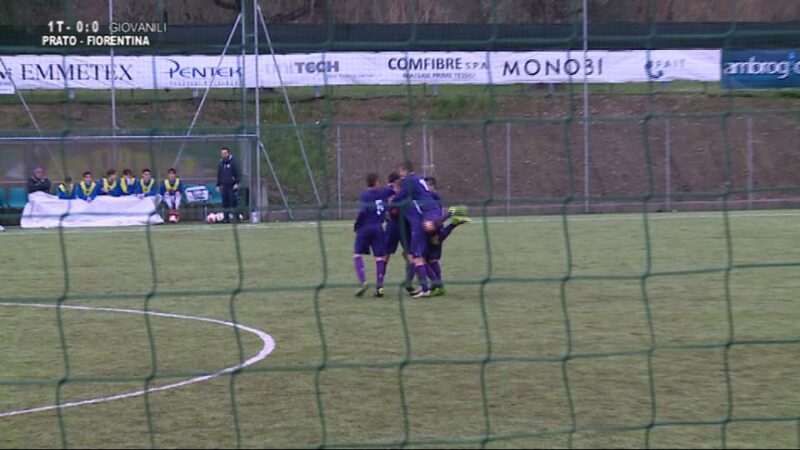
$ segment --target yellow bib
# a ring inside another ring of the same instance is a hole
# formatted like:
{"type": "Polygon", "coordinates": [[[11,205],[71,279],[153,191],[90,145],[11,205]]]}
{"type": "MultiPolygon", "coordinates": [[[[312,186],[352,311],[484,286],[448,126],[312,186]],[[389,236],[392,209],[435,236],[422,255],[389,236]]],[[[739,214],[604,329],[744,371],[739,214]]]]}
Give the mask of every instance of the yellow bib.
{"type": "Polygon", "coordinates": [[[175,184],[171,186],[169,178],[164,180],[166,193],[167,192],[169,192],[173,193],[177,191],[180,184],[180,179],[176,177],[175,184]]]}
{"type": "Polygon", "coordinates": [[[140,180],[140,182],[142,189],[143,193],[146,194],[150,193],[155,184],[155,179],[151,179],[149,185],[145,185],[144,179],[140,180]]]}
{"type": "Polygon", "coordinates": [[[102,178],[104,192],[111,193],[112,190],[116,189],[118,181],[116,180],[112,183],[109,182],[107,178],[102,178]]]}
{"type": "Polygon", "coordinates": [[[71,195],[74,189],[74,184],[69,185],[68,187],[64,184],[60,184],[58,189],[68,195],[71,195]]]}
{"type": "Polygon", "coordinates": [[[88,189],[84,181],[81,181],[79,184],[85,196],[91,196],[91,195],[96,189],[97,184],[93,181],[88,189]]]}
{"type": "MultiPolygon", "coordinates": [[[[130,187],[126,179],[124,177],[120,182],[120,187],[123,193],[127,195],[129,192],[130,187]]],[[[136,178],[132,178],[133,183],[131,184],[135,185],[136,180],[134,179],[136,178]]]]}

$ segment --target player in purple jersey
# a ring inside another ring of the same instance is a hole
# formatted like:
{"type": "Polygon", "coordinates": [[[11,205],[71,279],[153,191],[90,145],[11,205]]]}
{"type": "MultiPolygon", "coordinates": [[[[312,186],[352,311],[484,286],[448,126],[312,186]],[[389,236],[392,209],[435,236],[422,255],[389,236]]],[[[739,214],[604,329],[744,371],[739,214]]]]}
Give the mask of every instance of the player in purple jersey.
{"type": "Polygon", "coordinates": [[[462,210],[466,214],[466,208],[462,206],[451,208],[451,211],[445,212],[441,204],[441,198],[437,192],[436,179],[428,176],[425,180],[435,200],[438,202],[436,212],[438,217],[429,223],[426,228],[433,226],[432,232],[429,231],[429,242],[426,256],[426,260],[428,275],[432,282],[432,289],[431,296],[440,296],[445,295],[446,291],[443,284],[441,267],[439,262],[442,256],[442,247],[444,241],[456,227],[462,224],[471,222],[471,219],[461,215],[462,210]],[[450,218],[450,223],[446,226],[442,225],[450,218]],[[453,214],[457,212],[460,214],[453,214]]]}
{"type": "MultiPolygon", "coordinates": [[[[410,226],[404,216],[400,213],[400,209],[396,206],[391,206],[388,211],[385,231],[387,243],[386,246],[387,254],[385,259],[388,266],[392,254],[396,254],[398,247],[402,246],[402,256],[406,263],[406,273],[405,288],[410,293],[414,291],[413,282],[415,274],[415,268],[413,261],[408,253],[408,249],[411,237],[410,226]]],[[[393,187],[396,192],[399,192],[402,184],[402,180],[396,172],[391,172],[388,177],[388,181],[393,187]]]]}
{"type": "Polygon", "coordinates": [[[394,189],[390,186],[382,188],[378,186],[378,175],[371,173],[366,176],[367,189],[360,194],[360,210],[354,226],[355,240],[353,257],[358,281],[360,286],[355,295],[360,298],[367,290],[369,286],[366,281],[366,277],[363,256],[370,254],[370,249],[376,261],[377,279],[375,297],[384,297],[383,282],[386,270],[386,239],[383,227],[389,198],[394,195],[394,189]]]}
{"type": "Polygon", "coordinates": [[[413,166],[408,160],[398,166],[398,172],[403,181],[400,191],[396,194],[393,201],[400,209],[403,215],[408,221],[411,232],[411,238],[409,246],[409,253],[412,258],[416,274],[420,284],[420,289],[411,295],[415,298],[430,297],[431,293],[429,285],[425,260],[429,238],[425,230],[427,222],[433,222],[436,218],[436,212],[437,208],[436,201],[424,180],[414,173],[413,166]]]}

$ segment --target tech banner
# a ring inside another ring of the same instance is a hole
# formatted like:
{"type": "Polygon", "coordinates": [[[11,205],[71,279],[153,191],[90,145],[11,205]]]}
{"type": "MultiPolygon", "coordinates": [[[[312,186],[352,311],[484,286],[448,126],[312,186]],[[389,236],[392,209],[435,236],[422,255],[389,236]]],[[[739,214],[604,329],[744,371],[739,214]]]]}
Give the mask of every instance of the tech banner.
{"type": "Polygon", "coordinates": [[[722,87],[728,89],[777,88],[795,88],[800,87],[800,61],[798,57],[800,50],[727,50],[723,52],[722,71],[722,87]]]}
{"type": "Polygon", "coordinates": [[[220,56],[204,55],[180,56],[118,56],[111,60],[110,56],[21,55],[0,57],[6,68],[0,63],[0,85],[8,85],[11,77],[17,89],[109,89],[113,86],[117,89],[205,88],[268,87],[291,86],[358,85],[447,84],[583,83],[619,83],[680,80],[715,82],[720,80],[720,50],[631,50],[627,51],[588,51],[586,57],[579,51],[485,52],[346,52],[275,55],[262,55],[258,59],[253,55],[220,56]]]}

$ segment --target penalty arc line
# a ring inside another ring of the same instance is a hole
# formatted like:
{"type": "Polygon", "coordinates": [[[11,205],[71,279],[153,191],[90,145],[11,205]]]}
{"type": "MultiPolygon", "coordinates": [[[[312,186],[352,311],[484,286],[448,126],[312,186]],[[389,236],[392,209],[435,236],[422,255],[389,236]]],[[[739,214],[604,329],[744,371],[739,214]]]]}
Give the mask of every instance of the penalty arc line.
{"type": "Polygon", "coordinates": [[[102,403],[143,396],[147,394],[165,391],[213,379],[253,365],[265,359],[275,349],[275,341],[270,335],[261,330],[243,325],[215,319],[166,313],[126,309],[80,306],[40,304],[8,303],[0,303],[0,306],[47,308],[58,308],[85,311],[132,314],[143,315],[201,322],[221,325],[242,330],[257,335],[263,344],[260,352],[242,363],[213,373],[162,386],[139,390],[116,395],[63,403],[59,405],[51,405],[33,408],[7,411],[0,411],[0,418],[17,416],[21,415],[102,403]]]}

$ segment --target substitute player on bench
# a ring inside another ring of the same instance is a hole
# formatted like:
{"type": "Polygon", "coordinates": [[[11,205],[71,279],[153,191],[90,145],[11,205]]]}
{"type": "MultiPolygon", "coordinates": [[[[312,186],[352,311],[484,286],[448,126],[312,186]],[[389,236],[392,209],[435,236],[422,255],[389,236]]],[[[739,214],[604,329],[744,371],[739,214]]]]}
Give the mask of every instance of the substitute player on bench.
{"type": "Polygon", "coordinates": [[[75,199],[77,195],[76,188],[71,177],[67,176],[64,180],[64,183],[58,185],[56,190],[59,199],[66,200],[70,200],[75,199]]]}
{"type": "Polygon", "coordinates": [[[92,179],[92,174],[89,170],[83,173],[83,180],[79,183],[77,193],[77,198],[90,202],[94,200],[97,196],[99,192],[99,188],[97,183],[92,179]]]}
{"type": "Polygon", "coordinates": [[[166,203],[169,209],[169,215],[168,220],[175,223],[179,222],[180,216],[179,212],[182,195],[184,194],[185,188],[181,180],[177,176],[177,171],[173,168],[168,169],[168,176],[161,184],[160,193],[164,202],[166,203]]]}
{"type": "Polygon", "coordinates": [[[119,197],[118,186],[118,182],[116,173],[116,169],[109,169],[106,173],[106,177],[102,178],[100,181],[99,189],[100,188],[98,195],[106,195],[115,197],[119,197]]]}
{"type": "Polygon", "coordinates": [[[118,181],[118,190],[119,196],[125,196],[134,195],[136,192],[136,179],[132,175],[132,171],[129,169],[124,169],[122,178],[118,181]]]}
{"type": "Polygon", "coordinates": [[[158,190],[156,180],[152,176],[152,171],[149,169],[143,169],[141,179],[136,181],[136,189],[135,194],[140,198],[150,197],[154,197],[158,194],[158,190]]]}

